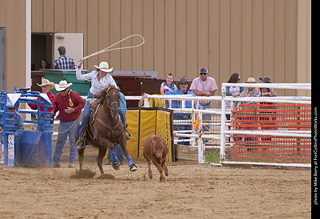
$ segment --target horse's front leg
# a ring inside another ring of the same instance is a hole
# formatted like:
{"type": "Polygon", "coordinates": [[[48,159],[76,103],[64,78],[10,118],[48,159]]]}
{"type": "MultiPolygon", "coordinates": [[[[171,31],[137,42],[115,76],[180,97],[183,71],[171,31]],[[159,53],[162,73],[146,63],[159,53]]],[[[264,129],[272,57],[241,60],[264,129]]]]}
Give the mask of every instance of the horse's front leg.
{"type": "Polygon", "coordinates": [[[78,156],[79,166],[80,172],[83,168],[82,169],[83,165],[84,153],[85,148],[81,149],[78,149],[78,156]]]}
{"type": "Polygon", "coordinates": [[[104,173],[104,171],[102,165],[102,161],[105,156],[107,149],[108,148],[99,148],[99,153],[97,159],[97,164],[101,173],[102,176],[104,173]]]}
{"type": "MultiPolygon", "coordinates": [[[[105,137],[100,135],[99,140],[100,145],[106,145],[110,151],[112,160],[113,162],[112,161],[112,166],[115,170],[119,170],[120,168],[120,163],[117,158],[116,151],[114,149],[114,144],[105,137]]],[[[101,164],[102,166],[102,162],[103,156],[101,160],[101,164]]],[[[98,165],[99,167],[99,164],[98,165]]]]}

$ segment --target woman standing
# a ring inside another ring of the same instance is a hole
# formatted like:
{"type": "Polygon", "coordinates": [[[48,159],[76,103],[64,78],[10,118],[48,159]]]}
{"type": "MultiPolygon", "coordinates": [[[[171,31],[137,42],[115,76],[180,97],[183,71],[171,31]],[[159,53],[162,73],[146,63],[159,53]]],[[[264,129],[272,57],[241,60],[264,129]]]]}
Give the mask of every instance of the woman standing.
{"type": "MultiPolygon", "coordinates": [[[[76,76],[78,80],[91,80],[91,86],[87,98],[95,98],[102,90],[110,85],[112,85],[118,88],[116,83],[112,76],[109,73],[113,71],[113,68],[109,68],[109,64],[106,62],[101,62],[98,66],[94,66],[97,70],[91,72],[87,74],[81,74],[81,65],[83,64],[83,60],[81,59],[77,66],[76,72],[76,76]]],[[[76,132],[76,135],[79,139],[77,143],[77,149],[83,149],[85,146],[84,138],[82,138],[85,125],[88,123],[90,117],[91,107],[91,103],[88,101],[86,101],[83,112],[82,120],[76,132]]],[[[126,157],[129,166],[135,165],[129,154],[126,157]]],[[[126,134],[126,129],[125,122],[122,120],[125,132],[126,134]]],[[[120,108],[119,110],[119,114],[123,114],[120,108]]],[[[119,116],[122,118],[124,116],[119,116]]],[[[128,136],[127,139],[131,137],[128,136]]],[[[110,150],[111,152],[115,150],[110,150]]]]}
{"type": "MultiPolygon", "coordinates": [[[[240,95],[244,90],[244,88],[243,87],[227,86],[226,89],[226,96],[231,96],[235,97],[240,96],[240,95]]],[[[233,73],[230,77],[227,83],[240,83],[241,79],[241,78],[239,73],[233,73]]],[[[226,103],[226,109],[230,109],[230,103],[228,100],[226,103]]],[[[227,119],[230,120],[230,115],[228,114],[226,114],[227,119]]]]}

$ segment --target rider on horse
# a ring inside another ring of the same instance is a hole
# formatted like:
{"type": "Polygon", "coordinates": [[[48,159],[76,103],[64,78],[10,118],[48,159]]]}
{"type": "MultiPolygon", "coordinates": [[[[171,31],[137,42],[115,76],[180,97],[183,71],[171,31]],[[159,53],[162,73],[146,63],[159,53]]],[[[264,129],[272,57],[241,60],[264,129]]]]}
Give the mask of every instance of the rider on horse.
{"type": "MultiPolygon", "coordinates": [[[[109,73],[113,71],[113,68],[109,68],[108,62],[101,62],[99,66],[94,66],[97,70],[91,72],[87,74],[82,74],[80,69],[82,64],[83,64],[83,60],[81,59],[77,66],[76,72],[76,76],[78,80],[91,80],[91,86],[87,97],[88,99],[92,98],[96,98],[96,97],[104,88],[110,85],[114,85],[117,89],[117,85],[113,77],[109,73]]],[[[79,139],[77,143],[78,149],[83,149],[85,146],[84,137],[84,129],[89,120],[91,111],[91,105],[90,101],[86,101],[83,112],[82,120],[76,132],[76,135],[79,139]]],[[[133,163],[132,159],[129,154],[126,158],[127,158],[128,164],[133,163]]],[[[126,124],[122,120],[124,129],[126,133],[126,124]]],[[[123,114],[121,110],[120,109],[118,114],[123,114]]],[[[126,135],[126,139],[130,139],[130,137],[126,135]]],[[[123,118],[122,115],[119,117],[123,118]]]]}

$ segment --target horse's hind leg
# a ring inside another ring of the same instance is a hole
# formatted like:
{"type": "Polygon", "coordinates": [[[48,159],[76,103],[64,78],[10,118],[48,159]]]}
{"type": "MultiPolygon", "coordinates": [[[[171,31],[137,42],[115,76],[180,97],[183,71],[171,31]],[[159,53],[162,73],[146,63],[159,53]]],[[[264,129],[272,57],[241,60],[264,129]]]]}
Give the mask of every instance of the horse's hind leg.
{"type": "Polygon", "coordinates": [[[102,176],[104,173],[104,171],[102,165],[102,161],[105,156],[107,149],[108,148],[99,148],[99,153],[97,157],[97,164],[101,173],[102,176]]]}
{"type": "Polygon", "coordinates": [[[84,157],[84,152],[85,148],[81,149],[78,149],[78,156],[79,166],[80,170],[82,170],[82,166],[84,157]]]}

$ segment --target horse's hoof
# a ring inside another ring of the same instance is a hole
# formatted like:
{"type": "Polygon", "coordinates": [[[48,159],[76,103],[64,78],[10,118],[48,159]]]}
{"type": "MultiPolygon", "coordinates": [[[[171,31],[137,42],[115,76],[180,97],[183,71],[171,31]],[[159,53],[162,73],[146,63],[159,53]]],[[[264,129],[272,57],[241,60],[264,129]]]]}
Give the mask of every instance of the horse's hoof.
{"type": "Polygon", "coordinates": [[[137,167],[133,162],[130,166],[130,171],[133,172],[137,170],[137,167]]]}
{"type": "Polygon", "coordinates": [[[120,163],[118,162],[114,162],[113,161],[112,166],[115,170],[119,170],[120,168],[120,163]]]}

